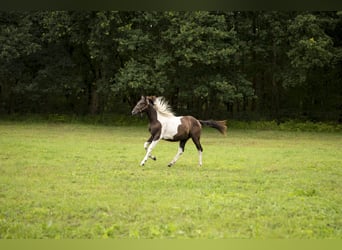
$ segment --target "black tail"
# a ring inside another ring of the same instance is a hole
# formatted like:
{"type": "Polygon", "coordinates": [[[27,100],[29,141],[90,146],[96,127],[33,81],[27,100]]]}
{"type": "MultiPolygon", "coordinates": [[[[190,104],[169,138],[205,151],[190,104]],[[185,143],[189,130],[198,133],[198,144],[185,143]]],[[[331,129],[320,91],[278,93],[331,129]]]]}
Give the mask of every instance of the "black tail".
{"type": "Polygon", "coordinates": [[[226,120],[220,121],[206,120],[208,121],[199,120],[199,122],[203,125],[211,127],[216,129],[221,133],[225,135],[226,133],[227,128],[226,124],[226,120]]]}

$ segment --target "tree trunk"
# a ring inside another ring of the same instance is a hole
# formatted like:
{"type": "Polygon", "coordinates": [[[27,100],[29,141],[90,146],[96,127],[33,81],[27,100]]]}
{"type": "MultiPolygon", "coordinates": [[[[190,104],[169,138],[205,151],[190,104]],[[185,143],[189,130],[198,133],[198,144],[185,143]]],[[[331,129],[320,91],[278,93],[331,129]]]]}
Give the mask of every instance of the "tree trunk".
{"type": "Polygon", "coordinates": [[[277,69],[277,60],[276,45],[274,41],[273,40],[272,59],[271,75],[272,91],[272,111],[273,115],[277,120],[279,117],[279,104],[280,106],[279,99],[279,91],[277,82],[275,77],[275,73],[277,69]]]}
{"type": "Polygon", "coordinates": [[[94,115],[98,113],[99,101],[96,85],[95,81],[94,83],[90,84],[89,95],[89,111],[91,115],[94,115]]]}
{"type": "Polygon", "coordinates": [[[99,96],[97,90],[97,85],[100,78],[101,80],[101,71],[99,68],[95,68],[94,73],[94,77],[95,75],[93,82],[89,84],[89,103],[88,101],[89,107],[89,113],[92,115],[94,115],[98,113],[99,109],[99,96]]]}

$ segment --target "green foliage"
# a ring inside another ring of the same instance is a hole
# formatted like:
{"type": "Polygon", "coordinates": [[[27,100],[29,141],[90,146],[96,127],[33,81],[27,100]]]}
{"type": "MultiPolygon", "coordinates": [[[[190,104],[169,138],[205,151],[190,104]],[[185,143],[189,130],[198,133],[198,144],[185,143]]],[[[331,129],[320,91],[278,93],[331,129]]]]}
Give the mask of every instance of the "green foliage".
{"type": "MultiPolygon", "coordinates": [[[[135,96],[141,93],[149,93],[166,94],[171,100],[175,96],[188,96],[194,94],[198,98],[207,98],[213,100],[217,97],[219,102],[235,101],[237,95],[245,95],[245,93],[237,93],[239,82],[227,80],[231,77],[239,78],[234,71],[229,70],[229,65],[233,64],[232,60],[239,47],[235,44],[236,33],[232,27],[227,27],[225,16],[221,14],[215,14],[203,11],[195,12],[172,12],[139,12],[129,17],[129,21],[119,28],[118,50],[127,61],[113,80],[113,91],[135,96]]],[[[248,93],[254,93],[251,89],[248,93]]]]}
{"type": "MultiPolygon", "coordinates": [[[[80,124],[114,126],[146,126],[147,121],[145,116],[130,116],[123,114],[112,114],[86,115],[80,116],[68,114],[24,114],[1,115],[0,117],[2,121],[32,124],[39,123],[53,123],[80,124]]],[[[280,123],[274,120],[270,121],[263,120],[257,121],[250,121],[228,120],[228,129],[257,130],[291,131],[294,132],[332,132],[330,133],[342,132],[342,125],[334,122],[315,122],[295,120],[288,120],[280,123]]]]}
{"type": "Polygon", "coordinates": [[[320,27],[318,18],[311,14],[303,14],[297,16],[288,28],[290,37],[289,36],[290,43],[292,48],[287,53],[289,57],[291,65],[298,73],[293,75],[298,77],[295,82],[303,83],[306,82],[307,74],[311,71],[320,68],[330,64],[333,57],[332,45],[333,45],[331,38],[324,31],[323,27],[320,27]]]}
{"type": "Polygon", "coordinates": [[[156,95],[160,95],[164,93],[164,88],[168,81],[164,73],[162,72],[155,71],[152,67],[147,64],[143,64],[136,61],[133,59],[126,63],[124,68],[120,69],[120,70],[115,79],[115,83],[111,86],[111,90],[116,94],[123,93],[133,94],[137,95],[145,93],[153,93],[156,95]]]}
{"type": "Polygon", "coordinates": [[[16,122],[24,124],[39,124],[43,123],[54,124],[79,124],[92,125],[115,126],[146,126],[146,120],[144,117],[130,116],[118,114],[108,114],[90,115],[86,115],[80,116],[68,114],[56,114],[21,114],[1,115],[0,117],[2,121],[11,122],[16,122]]]}
{"type": "Polygon", "coordinates": [[[282,131],[305,132],[342,132],[342,125],[335,123],[313,122],[308,121],[304,122],[302,121],[290,120],[280,123],[274,121],[252,121],[248,122],[232,120],[228,122],[230,128],[235,129],[244,129],[267,130],[278,130],[282,131]]]}
{"type": "Polygon", "coordinates": [[[202,11],[54,11],[8,12],[1,11],[0,16],[0,100],[0,113],[54,113],[95,114],[110,112],[117,113],[126,112],[125,106],[131,108],[141,94],[164,95],[178,112],[189,112],[204,118],[228,118],[251,117],[273,119],[303,118],[311,120],[340,120],[341,80],[340,68],[342,59],[341,30],[341,13],[336,11],[312,12],[254,11],[250,12],[202,11]]]}
{"type": "Polygon", "coordinates": [[[224,16],[210,13],[210,12],[199,11],[197,12],[183,12],[167,13],[166,16],[170,18],[170,27],[162,33],[164,41],[173,47],[174,56],[181,66],[190,67],[195,63],[207,65],[213,65],[224,61],[228,64],[232,56],[236,52],[237,48],[236,44],[234,43],[235,33],[233,29],[228,30],[224,16]]]}
{"type": "Polygon", "coordinates": [[[0,14],[1,18],[0,29],[0,62],[10,62],[15,59],[31,55],[42,47],[37,43],[37,39],[32,32],[33,20],[31,18],[35,16],[27,12],[19,13],[15,12],[11,13],[1,12],[0,14]]]}

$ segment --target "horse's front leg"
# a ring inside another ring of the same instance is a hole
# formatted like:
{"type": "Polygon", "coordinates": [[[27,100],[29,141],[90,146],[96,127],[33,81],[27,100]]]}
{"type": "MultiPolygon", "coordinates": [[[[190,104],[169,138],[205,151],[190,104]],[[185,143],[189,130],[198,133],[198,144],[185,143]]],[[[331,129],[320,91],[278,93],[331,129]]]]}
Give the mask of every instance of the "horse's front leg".
{"type": "MultiPolygon", "coordinates": [[[[147,152],[148,147],[151,143],[153,139],[153,136],[151,136],[144,144],[144,148],[147,152]]],[[[156,161],[157,158],[155,156],[151,155],[149,156],[152,160],[156,161]]]]}
{"type": "Polygon", "coordinates": [[[157,140],[152,141],[150,145],[148,146],[147,151],[145,156],[141,162],[140,165],[143,166],[144,166],[144,165],[149,157],[151,157],[151,153],[153,149],[159,141],[159,139],[157,140]]]}

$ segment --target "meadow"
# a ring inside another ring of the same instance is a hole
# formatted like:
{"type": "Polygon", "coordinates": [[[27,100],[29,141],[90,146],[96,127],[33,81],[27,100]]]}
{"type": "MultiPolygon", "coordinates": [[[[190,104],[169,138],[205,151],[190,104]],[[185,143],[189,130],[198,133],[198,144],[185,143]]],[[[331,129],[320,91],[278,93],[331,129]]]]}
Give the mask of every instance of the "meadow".
{"type": "Polygon", "coordinates": [[[144,167],[138,166],[145,153],[143,145],[148,136],[147,126],[109,126],[63,123],[32,123],[4,121],[0,124],[0,238],[28,239],[60,239],[145,238],[172,239],[194,238],[217,239],[221,238],[236,239],[313,239],[342,239],[342,133],[324,133],[289,131],[229,129],[226,138],[210,128],[203,130],[201,141],[204,149],[203,166],[199,168],[197,150],[190,140],[186,146],[185,152],[172,168],[166,166],[177,152],[178,144],[161,141],[153,151],[158,161],[149,160],[144,167]]]}

